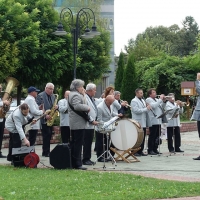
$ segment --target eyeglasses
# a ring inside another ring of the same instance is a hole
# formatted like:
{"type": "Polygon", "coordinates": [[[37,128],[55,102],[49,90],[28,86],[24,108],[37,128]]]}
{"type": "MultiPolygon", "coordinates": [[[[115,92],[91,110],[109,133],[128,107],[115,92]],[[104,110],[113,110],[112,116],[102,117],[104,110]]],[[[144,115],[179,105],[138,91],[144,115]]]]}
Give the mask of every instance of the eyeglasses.
{"type": "Polygon", "coordinates": [[[52,88],[46,87],[50,90],[54,90],[54,88],[52,88]]]}

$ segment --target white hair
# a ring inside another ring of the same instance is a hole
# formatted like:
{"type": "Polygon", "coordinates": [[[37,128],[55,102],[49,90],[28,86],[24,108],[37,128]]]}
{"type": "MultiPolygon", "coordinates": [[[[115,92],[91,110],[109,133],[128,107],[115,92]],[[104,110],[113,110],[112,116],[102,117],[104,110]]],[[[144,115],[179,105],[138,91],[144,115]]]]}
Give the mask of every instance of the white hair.
{"type": "Polygon", "coordinates": [[[49,82],[49,83],[46,84],[46,88],[48,87],[52,87],[50,86],[54,87],[54,84],[49,82]]]}
{"type": "Polygon", "coordinates": [[[118,91],[114,91],[114,96],[119,95],[117,94],[122,94],[118,91]]]}
{"type": "Polygon", "coordinates": [[[79,88],[84,86],[84,81],[80,79],[76,79],[74,80],[73,80],[70,86],[70,90],[72,91],[76,91],[78,87],[79,88]]]}
{"type": "Polygon", "coordinates": [[[95,87],[96,89],[96,85],[93,83],[88,83],[86,87],[86,91],[89,91],[94,89],[95,87]]]}

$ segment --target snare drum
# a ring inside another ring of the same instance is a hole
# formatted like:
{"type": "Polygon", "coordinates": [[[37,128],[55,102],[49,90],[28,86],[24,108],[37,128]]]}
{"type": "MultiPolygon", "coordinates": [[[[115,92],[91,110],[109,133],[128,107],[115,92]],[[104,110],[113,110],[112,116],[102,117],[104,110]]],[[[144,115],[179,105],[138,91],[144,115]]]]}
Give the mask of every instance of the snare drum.
{"type": "Polygon", "coordinates": [[[122,150],[126,150],[130,148],[134,149],[135,148],[139,148],[142,143],[144,136],[143,128],[142,128],[138,122],[132,119],[122,119],[118,121],[118,125],[114,128],[117,128],[112,132],[111,133],[111,140],[113,144],[117,149],[122,150]]]}
{"type": "Polygon", "coordinates": [[[96,126],[96,130],[101,133],[104,134],[109,133],[115,130],[115,123],[111,124],[105,128],[103,128],[104,124],[105,123],[100,123],[96,126]]]}

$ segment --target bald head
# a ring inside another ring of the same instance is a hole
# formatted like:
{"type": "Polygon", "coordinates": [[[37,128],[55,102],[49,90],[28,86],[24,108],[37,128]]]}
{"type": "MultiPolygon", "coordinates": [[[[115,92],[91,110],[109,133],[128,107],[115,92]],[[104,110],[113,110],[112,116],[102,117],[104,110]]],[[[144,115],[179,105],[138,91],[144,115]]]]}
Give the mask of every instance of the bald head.
{"type": "Polygon", "coordinates": [[[106,105],[110,106],[115,100],[114,95],[108,95],[105,99],[105,101],[106,105]]]}
{"type": "Polygon", "coordinates": [[[68,90],[64,92],[66,93],[64,95],[65,99],[67,99],[69,95],[70,91],[68,90]]]}

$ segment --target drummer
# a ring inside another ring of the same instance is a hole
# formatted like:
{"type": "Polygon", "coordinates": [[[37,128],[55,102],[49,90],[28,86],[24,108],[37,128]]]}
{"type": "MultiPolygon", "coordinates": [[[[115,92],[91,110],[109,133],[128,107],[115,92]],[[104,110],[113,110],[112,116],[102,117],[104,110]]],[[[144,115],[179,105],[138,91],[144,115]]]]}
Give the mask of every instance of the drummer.
{"type": "Polygon", "coordinates": [[[150,105],[147,105],[143,98],[143,90],[139,88],[138,87],[135,91],[135,98],[132,99],[131,104],[131,109],[132,119],[133,119],[139,122],[141,126],[142,127],[144,132],[144,136],[143,141],[140,147],[142,148],[134,155],[137,156],[146,156],[148,155],[143,153],[145,140],[146,134],[146,127],[147,127],[151,126],[150,121],[150,119],[148,113],[150,111],[151,107],[150,105]]]}
{"type": "MultiPolygon", "coordinates": [[[[114,95],[109,95],[97,106],[98,110],[97,121],[100,122],[105,122],[109,121],[112,117],[118,116],[122,116],[122,114],[115,113],[114,110],[113,105],[112,105],[115,100],[114,95]]],[[[99,132],[96,132],[96,150],[97,154],[98,162],[104,162],[104,158],[99,156],[104,153],[103,152],[103,145],[105,145],[105,149],[107,149],[106,136],[106,135],[99,132]]],[[[105,161],[109,161],[107,158],[105,161]]],[[[112,151],[111,153],[113,155],[114,155],[112,151]]]]}

